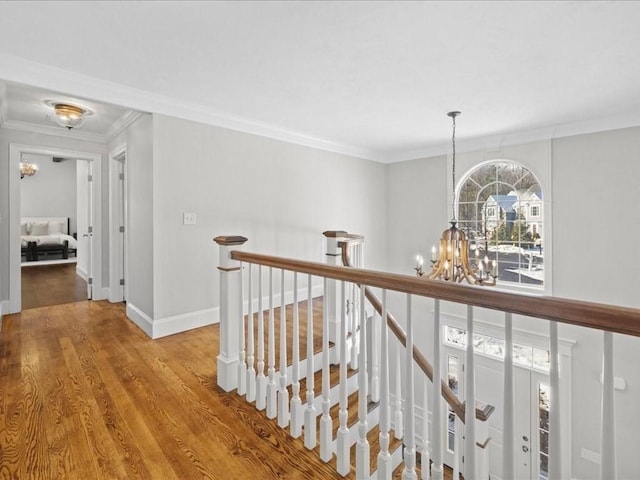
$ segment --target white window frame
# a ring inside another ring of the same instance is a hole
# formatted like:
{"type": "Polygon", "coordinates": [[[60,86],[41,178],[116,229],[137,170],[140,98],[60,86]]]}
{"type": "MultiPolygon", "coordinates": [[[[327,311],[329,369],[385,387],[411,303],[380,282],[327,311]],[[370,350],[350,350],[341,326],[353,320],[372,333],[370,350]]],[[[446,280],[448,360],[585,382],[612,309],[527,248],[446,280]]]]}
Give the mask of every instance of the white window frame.
{"type": "MultiPolygon", "coordinates": [[[[495,288],[499,290],[522,292],[535,295],[551,294],[551,259],[550,236],[544,240],[545,250],[544,267],[545,273],[542,285],[533,285],[524,283],[500,281],[498,278],[498,283],[495,288]]],[[[540,178],[533,167],[522,162],[506,158],[494,158],[469,166],[455,187],[456,192],[455,197],[455,210],[458,220],[460,220],[460,193],[462,188],[469,177],[476,171],[481,168],[494,163],[510,163],[526,169],[533,175],[541,189],[543,198],[550,202],[550,196],[547,192],[549,188],[541,182],[540,178]]],[[[492,228],[496,228],[495,224],[500,215],[497,215],[493,217],[489,216],[489,208],[495,208],[498,212],[500,207],[497,205],[486,206],[486,212],[485,221],[491,222],[492,228]]],[[[549,211],[548,218],[542,223],[551,225],[551,215],[549,211]]],[[[550,234],[550,228],[544,227],[543,229],[545,237],[550,234]]],[[[541,199],[539,208],[543,208],[543,202],[541,199]]],[[[537,226],[539,231],[540,225],[537,226]]]]}

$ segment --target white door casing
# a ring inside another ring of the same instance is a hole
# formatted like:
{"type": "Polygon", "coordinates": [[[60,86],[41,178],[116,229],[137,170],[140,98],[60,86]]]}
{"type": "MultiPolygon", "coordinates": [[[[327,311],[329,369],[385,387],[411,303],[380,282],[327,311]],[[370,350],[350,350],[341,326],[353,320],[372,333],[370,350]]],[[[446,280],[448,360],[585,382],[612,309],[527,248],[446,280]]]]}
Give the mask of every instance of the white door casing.
{"type": "Polygon", "coordinates": [[[97,300],[104,298],[102,290],[102,247],[100,226],[101,222],[101,154],[56,148],[14,143],[9,144],[9,214],[7,219],[9,231],[9,283],[8,287],[9,313],[16,313],[21,311],[21,270],[20,247],[20,182],[19,165],[22,154],[48,155],[69,158],[84,159],[92,163],[94,187],[91,193],[92,198],[91,207],[94,224],[94,235],[92,257],[93,273],[93,298],[97,300]]]}
{"type": "Polygon", "coordinates": [[[122,145],[112,151],[109,156],[109,244],[110,248],[109,277],[109,302],[120,302],[126,300],[127,284],[126,258],[127,218],[127,205],[126,182],[126,145],[122,145]]]}
{"type": "MultiPolygon", "coordinates": [[[[515,425],[514,446],[516,470],[516,479],[532,480],[540,478],[540,457],[539,452],[540,442],[538,397],[540,384],[549,385],[549,376],[547,372],[514,364],[513,368],[515,391],[514,405],[515,411],[515,425]]],[[[503,396],[504,363],[501,359],[482,354],[476,354],[476,398],[480,401],[493,405],[495,410],[489,420],[489,472],[492,479],[507,480],[502,478],[503,396]]],[[[563,433],[570,431],[571,346],[573,342],[561,340],[561,371],[563,385],[568,386],[562,392],[561,402],[563,433]]],[[[442,353],[443,377],[447,378],[450,359],[454,359],[458,372],[457,395],[464,400],[464,368],[465,354],[464,349],[443,342],[442,353]]],[[[544,345],[544,340],[536,334],[520,331],[515,335],[516,343],[535,345],[540,348],[544,345]]],[[[563,463],[570,466],[570,439],[568,434],[563,437],[563,463]]],[[[453,453],[449,448],[447,437],[444,452],[446,465],[453,466],[453,453]]],[[[482,328],[482,322],[476,322],[480,327],[478,333],[491,334],[499,338],[499,328],[482,328]]],[[[455,328],[460,328],[463,324],[454,320],[455,328]]],[[[441,337],[446,341],[446,329],[441,337]]],[[[460,442],[461,449],[464,442],[460,442]]]]}

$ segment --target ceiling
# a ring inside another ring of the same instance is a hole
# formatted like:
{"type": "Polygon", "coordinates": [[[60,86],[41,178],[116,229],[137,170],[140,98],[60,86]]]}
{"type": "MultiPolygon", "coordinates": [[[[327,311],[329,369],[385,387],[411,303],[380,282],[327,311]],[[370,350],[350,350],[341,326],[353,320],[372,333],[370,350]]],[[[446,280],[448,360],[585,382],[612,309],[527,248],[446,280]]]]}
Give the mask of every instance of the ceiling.
{"type": "Polygon", "coordinates": [[[0,79],[7,81],[5,116],[7,121],[38,122],[43,113],[28,110],[30,87],[37,87],[39,98],[52,90],[65,93],[99,110],[105,107],[105,117],[132,110],[158,112],[386,162],[445,152],[450,147],[451,121],[445,114],[452,109],[464,112],[457,120],[457,138],[460,148],[494,148],[505,144],[640,124],[640,1],[538,2],[400,2],[369,1],[239,2],[4,2],[0,3],[0,79]],[[120,106],[110,113],[108,104],[120,106]]]}

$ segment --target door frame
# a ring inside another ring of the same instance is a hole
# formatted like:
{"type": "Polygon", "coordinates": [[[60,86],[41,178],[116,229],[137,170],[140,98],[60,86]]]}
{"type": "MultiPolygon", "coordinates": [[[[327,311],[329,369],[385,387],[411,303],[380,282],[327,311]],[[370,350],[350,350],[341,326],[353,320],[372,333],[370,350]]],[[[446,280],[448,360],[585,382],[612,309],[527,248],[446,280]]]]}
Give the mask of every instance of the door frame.
{"type": "MultiPolygon", "coordinates": [[[[571,460],[572,456],[571,443],[571,436],[572,374],[572,349],[576,342],[570,339],[560,338],[559,343],[561,386],[560,416],[561,420],[562,478],[571,478],[571,460]]],[[[442,376],[447,379],[447,354],[452,351],[459,352],[459,368],[466,363],[465,349],[446,343],[446,327],[449,326],[466,330],[466,318],[450,314],[442,314],[441,319],[441,337],[442,341],[441,354],[442,376]]],[[[541,333],[513,327],[513,342],[540,348],[549,348],[549,334],[541,333]]],[[[504,339],[504,325],[474,318],[474,333],[504,339]]],[[[532,388],[534,380],[549,374],[536,369],[518,365],[514,363],[514,369],[529,370],[532,388]]],[[[504,360],[481,353],[475,353],[477,368],[478,357],[504,365],[504,360]]],[[[462,384],[461,391],[464,391],[465,374],[459,370],[460,380],[462,384]]],[[[446,402],[442,402],[442,418],[447,418],[446,402]]],[[[493,415],[502,415],[502,408],[497,408],[493,415]]],[[[446,430],[443,441],[449,441],[446,430]]],[[[447,455],[446,451],[447,443],[444,444],[443,454],[447,455]]],[[[530,412],[531,417],[538,412],[530,412]]],[[[489,448],[493,448],[491,442],[489,448]]]]}
{"type": "Polygon", "coordinates": [[[19,165],[22,154],[33,154],[81,159],[93,162],[92,212],[94,225],[94,240],[92,254],[93,300],[106,299],[102,286],[102,203],[101,199],[102,185],[101,164],[102,158],[101,154],[47,146],[23,144],[11,142],[9,146],[9,209],[8,216],[9,238],[9,313],[16,313],[22,310],[21,285],[20,226],[21,210],[21,189],[19,169],[19,165]]]}
{"type": "Polygon", "coordinates": [[[109,290],[108,301],[115,303],[128,299],[128,265],[126,261],[128,257],[128,209],[127,202],[128,197],[126,167],[127,163],[127,146],[123,144],[113,149],[109,154],[109,253],[109,290]],[[120,172],[125,176],[120,187],[118,188],[120,172]],[[125,227],[123,235],[119,230],[120,225],[125,227]],[[120,283],[120,279],[124,279],[124,287],[120,283]]]}

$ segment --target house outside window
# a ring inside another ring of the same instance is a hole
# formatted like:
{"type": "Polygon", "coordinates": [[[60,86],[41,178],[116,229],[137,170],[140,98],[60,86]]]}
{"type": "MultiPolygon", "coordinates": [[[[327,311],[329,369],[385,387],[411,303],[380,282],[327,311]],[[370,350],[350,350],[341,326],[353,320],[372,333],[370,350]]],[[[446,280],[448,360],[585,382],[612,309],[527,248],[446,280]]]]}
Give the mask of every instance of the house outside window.
{"type": "Polygon", "coordinates": [[[513,284],[542,288],[544,281],[544,247],[543,243],[544,223],[544,206],[542,189],[535,175],[525,167],[516,162],[508,160],[495,160],[480,165],[466,173],[459,185],[457,194],[458,226],[468,236],[470,248],[469,259],[483,259],[487,257],[498,262],[498,283],[513,284]]]}

